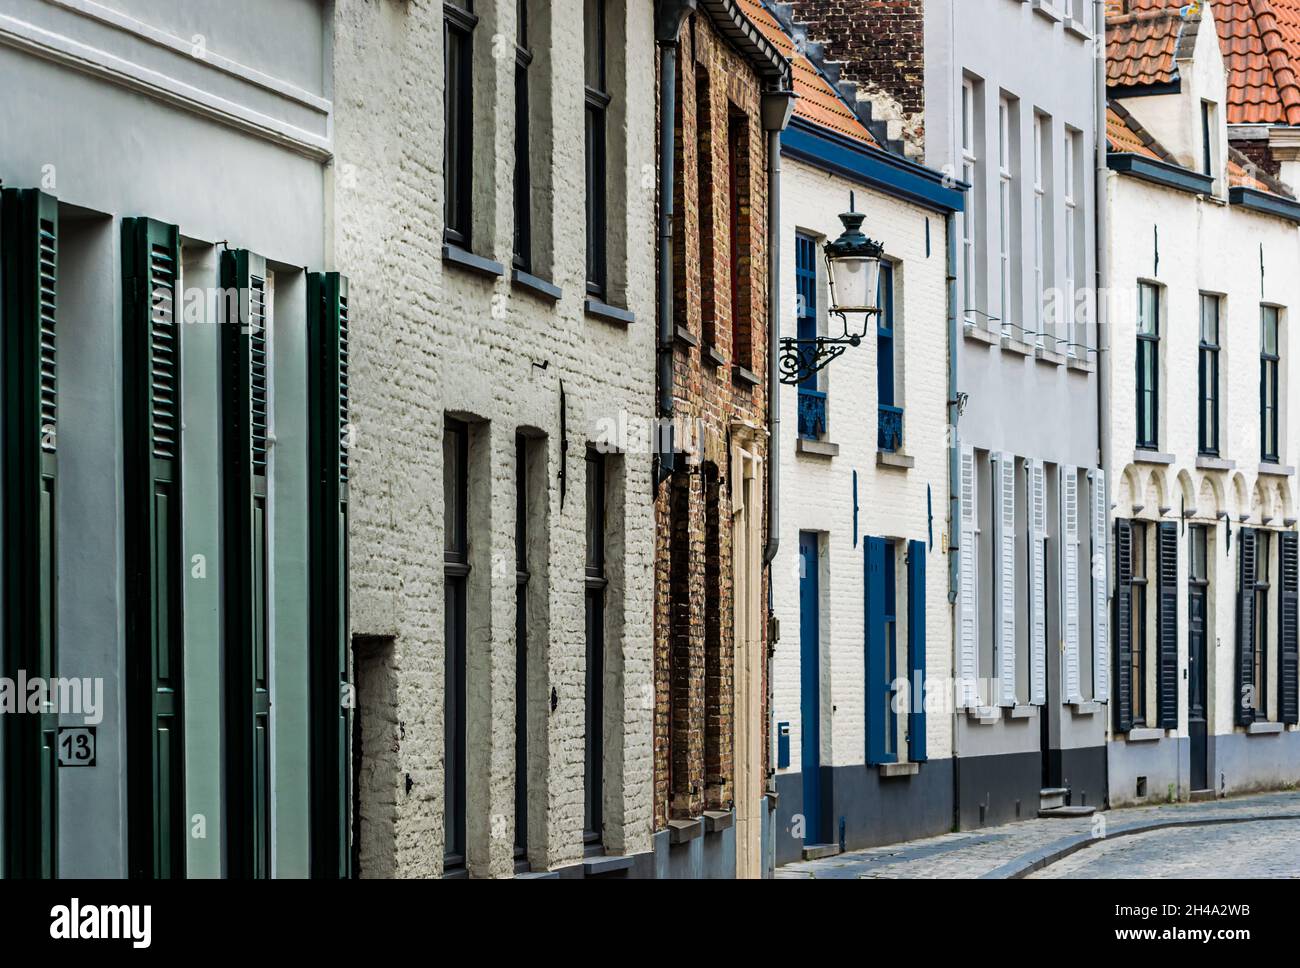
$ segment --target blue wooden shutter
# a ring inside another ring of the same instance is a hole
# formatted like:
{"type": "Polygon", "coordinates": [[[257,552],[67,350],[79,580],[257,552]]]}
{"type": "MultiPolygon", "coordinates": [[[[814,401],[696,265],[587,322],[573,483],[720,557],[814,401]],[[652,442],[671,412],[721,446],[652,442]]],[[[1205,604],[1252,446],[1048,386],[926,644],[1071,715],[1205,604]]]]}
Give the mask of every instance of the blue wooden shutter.
{"type": "Polygon", "coordinates": [[[897,757],[886,752],[886,735],[889,694],[887,651],[888,638],[885,623],[885,557],[887,550],[886,542],[880,538],[868,537],[865,544],[865,667],[867,763],[872,764],[894,762],[897,757]]]}
{"type": "Polygon", "coordinates": [[[1133,686],[1131,672],[1132,650],[1132,548],[1133,536],[1131,522],[1126,519],[1116,519],[1115,524],[1116,587],[1114,599],[1114,652],[1115,656],[1114,683],[1114,727],[1117,733],[1127,733],[1132,729],[1133,709],[1133,686]]]}
{"type": "Polygon", "coordinates": [[[1178,526],[1175,522],[1161,522],[1158,526],[1158,641],[1157,664],[1157,725],[1164,729],[1176,729],[1178,724],[1178,709],[1179,687],[1177,614],[1178,598],[1177,568],[1178,526]]]}
{"type": "Polygon", "coordinates": [[[186,835],[184,792],[182,579],[185,572],[181,538],[181,455],[179,291],[180,247],[178,227],[142,218],[127,218],[122,225],[123,299],[123,374],[125,542],[127,585],[126,643],[128,670],[128,848],[130,876],[164,878],[184,875],[186,835]]]}
{"type": "Polygon", "coordinates": [[[269,877],[271,870],[270,706],[268,638],[268,444],[269,358],[266,260],[246,251],[225,251],[221,263],[222,287],[237,296],[226,307],[237,308],[237,319],[225,319],[222,329],[222,444],[225,625],[228,870],[232,877],[269,877]]]}
{"type": "Polygon", "coordinates": [[[924,704],[924,692],[926,669],[926,542],[910,541],[908,548],[908,592],[908,681],[910,690],[908,724],[908,757],[910,761],[921,762],[927,760],[926,733],[926,720],[924,704]]]}
{"type": "MultiPolygon", "coordinates": [[[[3,668],[12,682],[22,669],[29,678],[52,679],[57,673],[56,502],[58,389],[55,345],[59,283],[59,216],[57,199],[35,190],[5,189],[0,200],[0,254],[2,261],[3,320],[0,329],[0,361],[3,367],[3,511],[3,668]]],[[[57,715],[44,712],[34,715],[7,716],[4,725],[4,794],[5,874],[11,877],[53,878],[57,872],[57,715]]]]}
{"type": "Polygon", "coordinates": [[[1279,642],[1280,646],[1279,665],[1279,689],[1281,716],[1283,723],[1294,724],[1300,722],[1300,689],[1298,631],[1300,624],[1300,556],[1300,536],[1295,532],[1283,532],[1280,536],[1280,563],[1281,585],[1279,642]]]}
{"type": "Polygon", "coordinates": [[[317,877],[347,877],[349,869],[348,830],[348,711],[342,704],[342,692],[348,681],[348,473],[349,397],[348,344],[349,304],[347,279],[336,273],[308,275],[310,539],[311,576],[312,778],[312,874],[317,877]]]}
{"type": "Polygon", "coordinates": [[[1240,725],[1249,725],[1254,722],[1254,704],[1250,701],[1248,693],[1254,689],[1254,670],[1253,653],[1256,618],[1254,604],[1254,595],[1256,579],[1256,535],[1253,529],[1242,528],[1238,533],[1237,638],[1236,644],[1237,672],[1235,703],[1235,722],[1240,725]]]}

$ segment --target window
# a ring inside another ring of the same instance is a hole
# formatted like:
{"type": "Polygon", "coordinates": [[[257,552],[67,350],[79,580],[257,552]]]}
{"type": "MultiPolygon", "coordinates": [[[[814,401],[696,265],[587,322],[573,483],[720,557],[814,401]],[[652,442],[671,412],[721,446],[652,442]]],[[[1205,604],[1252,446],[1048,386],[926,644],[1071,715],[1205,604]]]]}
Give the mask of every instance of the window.
{"type": "Polygon", "coordinates": [[[1274,462],[1279,460],[1279,337],[1279,309],[1272,306],[1261,306],[1260,404],[1261,438],[1261,461],[1274,462]]]}
{"type": "Polygon", "coordinates": [[[1132,540],[1130,618],[1131,641],[1129,678],[1131,691],[1132,726],[1139,727],[1146,725],[1146,699],[1147,695],[1146,664],[1148,636],[1147,619],[1148,576],[1147,569],[1148,545],[1147,541],[1148,525],[1134,520],[1131,525],[1132,540]]]}
{"type": "Polygon", "coordinates": [[[1067,328],[1064,336],[1068,341],[1068,354],[1078,356],[1078,350],[1086,341],[1075,287],[1084,276],[1085,228],[1085,221],[1079,214],[1080,193],[1084,187],[1082,132],[1067,128],[1064,140],[1064,190],[1063,194],[1066,274],[1064,292],[1067,328]]]}
{"type": "Polygon", "coordinates": [[[608,582],[605,570],[606,502],[606,467],[603,455],[590,449],[586,463],[586,649],[584,811],[584,843],[588,849],[599,848],[603,840],[603,772],[605,611],[608,582]]]}
{"type": "Polygon", "coordinates": [[[1019,128],[1019,102],[1008,96],[1003,96],[999,106],[999,220],[1000,310],[1004,334],[1019,337],[1013,330],[1021,317],[1017,309],[1020,296],[1018,288],[1020,227],[1018,218],[1019,202],[1016,187],[1015,160],[1019,128]]]}
{"type": "Polygon", "coordinates": [[[445,115],[445,219],[444,238],[446,242],[468,249],[471,245],[473,129],[473,31],[478,21],[473,12],[473,0],[445,0],[444,5],[445,115]]]}
{"type": "Polygon", "coordinates": [[[750,176],[751,154],[749,117],[733,109],[729,116],[728,131],[728,146],[730,167],[729,196],[730,256],[728,266],[731,300],[732,364],[748,371],[752,370],[754,363],[750,314],[750,278],[741,268],[749,263],[751,253],[750,232],[750,176]]]}
{"type": "Polygon", "coordinates": [[[1256,530],[1256,577],[1254,587],[1254,636],[1252,644],[1253,687],[1253,707],[1256,720],[1265,721],[1269,720],[1268,680],[1269,601],[1270,597],[1271,531],[1256,530]]]}
{"type": "Polygon", "coordinates": [[[979,194],[976,145],[978,126],[978,111],[977,82],[968,78],[963,81],[961,106],[962,140],[962,178],[970,187],[966,196],[966,208],[962,217],[962,265],[963,275],[962,286],[964,314],[967,321],[973,322],[977,304],[976,249],[977,199],[979,194]]]}
{"type": "Polygon", "coordinates": [[[466,659],[468,579],[470,574],[468,532],[468,427],[464,423],[449,420],[445,428],[443,448],[444,504],[444,596],[445,618],[444,737],[444,869],[450,871],[465,867],[466,711],[466,659]]]}
{"type": "Polygon", "coordinates": [[[1204,101],[1201,104],[1202,146],[1202,170],[1204,174],[1214,177],[1215,173],[1214,158],[1215,110],[1212,102],[1204,101]]]}
{"type": "Polygon", "coordinates": [[[527,601],[530,578],[528,549],[529,529],[529,489],[528,484],[529,440],[520,434],[516,436],[516,503],[515,551],[516,561],[515,745],[515,860],[525,858],[527,851],[528,802],[527,768],[528,764],[528,735],[527,722],[528,700],[528,614],[527,601]]]}
{"type": "Polygon", "coordinates": [[[529,49],[527,11],[529,0],[516,0],[517,12],[515,90],[515,130],[514,243],[513,260],[516,267],[526,272],[532,270],[531,245],[531,220],[530,111],[528,72],[533,57],[529,49]]]}
{"type": "Polygon", "coordinates": [[[587,291],[598,298],[604,299],[607,280],[607,114],[612,99],[607,90],[607,0],[585,0],[585,98],[586,126],[585,130],[587,233],[587,291]]]}
{"type": "Polygon", "coordinates": [[[1051,214],[1049,208],[1048,184],[1050,179],[1051,121],[1046,115],[1036,113],[1034,121],[1034,212],[1035,254],[1034,265],[1036,298],[1035,321],[1039,345],[1052,350],[1055,344],[1048,346],[1047,335],[1053,323],[1047,311],[1047,294],[1052,282],[1052,273],[1050,260],[1051,214]]]}
{"type": "MultiPolygon", "coordinates": [[[[795,243],[796,305],[797,335],[800,340],[814,340],[818,335],[817,266],[818,242],[811,236],[798,232],[795,243]]],[[[798,434],[803,439],[819,439],[828,432],[826,393],[818,389],[818,376],[814,371],[802,380],[799,387],[798,434]]],[[[810,347],[803,350],[809,358],[815,356],[815,350],[810,347]]]]}
{"type": "Polygon", "coordinates": [[[1158,445],[1159,369],[1159,332],[1160,290],[1152,284],[1139,283],[1139,299],[1137,329],[1136,365],[1137,446],[1146,449],[1156,449],[1158,445]]]}
{"type": "Polygon", "coordinates": [[[1198,450],[1201,455],[1219,456],[1219,338],[1221,303],[1220,296],[1202,293],[1200,299],[1200,332],[1198,378],[1199,390],[1198,425],[1198,450]]]}
{"type": "Polygon", "coordinates": [[[897,452],[902,447],[903,409],[896,405],[895,341],[894,282],[894,264],[882,260],[880,267],[878,304],[880,309],[877,319],[877,352],[878,424],[878,450],[889,453],[897,452]]]}
{"type": "MultiPolygon", "coordinates": [[[[700,272],[701,338],[705,348],[715,348],[718,342],[717,325],[717,284],[715,270],[716,255],[715,242],[715,195],[713,135],[712,89],[708,69],[697,61],[695,68],[697,170],[698,262],[700,272]]],[[[684,270],[679,278],[686,280],[684,270]]],[[[685,204],[679,204],[684,214],[685,204]]],[[[680,111],[681,97],[677,101],[680,111]]],[[[682,191],[684,183],[677,190],[682,191]]]]}
{"type": "Polygon", "coordinates": [[[897,761],[897,744],[898,729],[896,703],[897,660],[896,545],[894,541],[886,541],[884,551],[884,631],[886,692],[885,719],[883,724],[886,762],[897,761]]]}

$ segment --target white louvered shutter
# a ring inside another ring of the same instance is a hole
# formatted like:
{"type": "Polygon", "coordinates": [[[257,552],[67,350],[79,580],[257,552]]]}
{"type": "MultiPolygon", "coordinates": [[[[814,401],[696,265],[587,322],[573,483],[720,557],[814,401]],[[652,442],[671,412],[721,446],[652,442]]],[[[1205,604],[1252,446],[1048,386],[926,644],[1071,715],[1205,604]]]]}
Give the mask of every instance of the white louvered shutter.
{"type": "Polygon", "coordinates": [[[1016,582],[1015,567],[1016,552],[1015,463],[1014,455],[1005,452],[1001,457],[996,478],[998,484],[999,614],[999,634],[998,647],[999,703],[1003,706],[1014,706],[1016,701],[1016,666],[1015,643],[1016,582]]]}
{"type": "Polygon", "coordinates": [[[978,703],[975,687],[978,667],[978,598],[976,545],[977,535],[977,520],[975,458],[973,449],[965,446],[960,454],[960,576],[959,595],[960,613],[957,650],[958,705],[964,707],[978,703]]]}
{"type": "Polygon", "coordinates": [[[1077,467],[1067,464],[1063,469],[1062,494],[1063,539],[1062,544],[1062,600],[1064,604],[1064,648],[1062,668],[1063,692],[1067,702],[1082,701],[1080,680],[1079,605],[1079,553],[1078,484],[1077,467]]]}
{"type": "Polygon", "coordinates": [[[1046,704],[1046,583],[1044,543],[1046,534],[1046,475],[1043,463],[1037,459],[1029,463],[1028,491],[1030,504],[1029,523],[1031,548],[1029,558],[1031,574],[1030,585],[1032,622],[1030,632],[1030,656],[1031,702],[1040,706],[1046,704]]]}
{"type": "Polygon", "coordinates": [[[1099,469],[1092,471],[1092,510],[1091,519],[1093,559],[1091,565],[1091,573],[1093,600],[1094,661],[1094,698],[1101,702],[1107,702],[1109,697],[1108,581],[1107,516],[1108,509],[1104,470],[1099,469]]]}

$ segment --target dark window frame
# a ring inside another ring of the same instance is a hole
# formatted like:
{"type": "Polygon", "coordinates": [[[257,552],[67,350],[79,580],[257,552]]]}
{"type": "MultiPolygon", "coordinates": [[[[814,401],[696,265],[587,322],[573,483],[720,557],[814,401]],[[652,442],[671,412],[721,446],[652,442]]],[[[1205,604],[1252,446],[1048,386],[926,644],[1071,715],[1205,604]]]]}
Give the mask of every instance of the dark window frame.
{"type": "Polygon", "coordinates": [[[1220,452],[1220,364],[1222,308],[1222,299],[1218,294],[1200,293],[1200,337],[1198,349],[1198,453],[1205,456],[1218,457],[1220,452]],[[1207,333],[1207,309],[1213,307],[1213,333],[1207,333]]]}
{"type": "Polygon", "coordinates": [[[1161,288],[1151,283],[1139,283],[1138,321],[1135,358],[1136,382],[1137,448],[1155,450],[1159,445],[1159,372],[1160,314],[1161,288]],[[1141,324],[1144,300],[1143,296],[1148,291],[1152,292],[1154,318],[1149,332],[1144,332],[1141,324]],[[1147,378],[1147,369],[1150,373],[1150,384],[1147,378]]]}
{"type": "Polygon", "coordinates": [[[529,68],[533,60],[528,34],[528,8],[530,0],[517,0],[517,28],[515,50],[515,154],[513,266],[525,272],[532,272],[532,179],[530,149],[530,117],[529,68]]]}
{"type": "Polygon", "coordinates": [[[587,546],[585,571],[586,647],[584,774],[584,812],[583,833],[584,851],[592,853],[603,851],[604,741],[604,680],[606,639],[605,632],[606,596],[609,582],[606,573],[606,543],[608,484],[608,469],[604,455],[593,449],[587,451],[587,546]]]}
{"type": "Polygon", "coordinates": [[[1213,107],[1210,101],[1201,101],[1202,144],[1203,156],[1202,160],[1204,174],[1214,177],[1213,157],[1211,133],[1212,111],[1213,107]]]}
{"type": "Polygon", "coordinates": [[[445,133],[444,152],[445,190],[444,207],[444,242],[469,250],[472,244],[473,144],[474,139],[473,64],[474,30],[479,22],[473,11],[473,0],[444,0],[444,68],[445,72],[444,115],[445,133]]]}
{"type": "Polygon", "coordinates": [[[1255,553],[1256,569],[1255,582],[1253,588],[1255,616],[1255,637],[1251,644],[1254,675],[1253,685],[1255,718],[1259,721],[1269,721],[1268,685],[1269,633],[1268,613],[1272,585],[1270,568],[1273,549],[1272,532],[1257,528],[1255,553]]]}
{"type": "Polygon", "coordinates": [[[528,547],[529,533],[528,522],[529,502],[528,469],[531,441],[520,433],[516,438],[516,516],[515,539],[516,566],[515,741],[515,798],[514,849],[517,862],[526,858],[528,845],[528,735],[527,722],[528,700],[528,638],[527,633],[528,615],[527,602],[530,578],[528,547]]]}
{"type": "Polygon", "coordinates": [[[1148,653],[1148,642],[1147,601],[1149,584],[1148,565],[1148,536],[1155,531],[1147,522],[1135,520],[1131,522],[1132,573],[1131,583],[1131,623],[1130,685],[1132,714],[1132,728],[1146,727],[1147,715],[1147,689],[1146,672],[1148,653]]]}
{"type": "Polygon", "coordinates": [[[899,750],[898,719],[895,700],[897,675],[897,638],[898,626],[897,603],[897,542],[887,538],[884,542],[884,611],[883,618],[885,630],[884,645],[886,650],[885,665],[887,686],[886,695],[884,748],[888,762],[897,762],[899,750]]]}
{"type": "Polygon", "coordinates": [[[1278,306],[1261,305],[1260,369],[1260,428],[1261,462],[1277,462],[1279,458],[1279,428],[1281,411],[1280,390],[1280,358],[1281,316],[1278,306]],[[1270,320],[1272,328],[1272,349],[1269,351],[1269,332],[1270,320]]]}
{"type": "Polygon", "coordinates": [[[608,90],[608,17],[607,0],[586,0],[584,7],[584,52],[586,205],[587,209],[587,292],[598,299],[605,300],[608,286],[608,183],[607,154],[608,112],[613,99],[608,90]],[[589,22],[594,14],[594,23],[589,22]]]}
{"type": "MultiPolygon", "coordinates": [[[[470,572],[468,529],[468,486],[469,426],[463,422],[449,419],[445,425],[445,434],[457,436],[451,446],[455,448],[455,469],[444,466],[444,490],[456,493],[456,507],[443,510],[447,533],[444,551],[444,586],[446,617],[446,635],[444,651],[444,748],[446,763],[444,774],[444,872],[464,869],[466,856],[465,791],[467,774],[466,751],[466,675],[468,584],[470,572]]],[[[449,451],[444,444],[444,457],[449,451]]]]}

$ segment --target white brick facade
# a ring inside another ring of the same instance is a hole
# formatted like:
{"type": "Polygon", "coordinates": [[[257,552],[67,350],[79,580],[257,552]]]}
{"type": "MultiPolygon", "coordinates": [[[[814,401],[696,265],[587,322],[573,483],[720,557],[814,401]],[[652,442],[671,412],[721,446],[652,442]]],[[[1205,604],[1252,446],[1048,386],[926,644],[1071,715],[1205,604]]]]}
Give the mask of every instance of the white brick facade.
{"type": "Polygon", "coordinates": [[[577,864],[583,853],[585,447],[621,418],[633,431],[626,452],[610,461],[610,582],[605,679],[605,848],[612,854],[650,849],[653,537],[650,440],[635,433],[654,413],[653,84],[652,3],[611,4],[610,297],[636,316],[622,326],[585,314],[583,64],[581,0],[531,5],[533,137],[550,137],[554,153],[533,152],[534,182],[546,218],[534,218],[535,248],[553,264],[543,274],[564,292],[557,305],[511,284],[515,0],[480,0],[474,48],[474,252],[507,267],[504,277],[485,278],[443,261],[443,5],[340,0],[334,54],[338,90],[334,259],[352,275],[355,450],[352,501],[352,629],[354,636],[391,637],[395,702],[387,728],[395,767],[369,785],[370,795],[391,804],[391,868],[375,874],[438,876],[443,864],[443,421],[448,413],[471,421],[470,542],[472,564],[468,656],[467,866],[471,876],[509,876],[514,869],[515,434],[521,430],[543,435],[548,463],[544,546],[535,557],[545,589],[532,618],[550,633],[530,636],[530,863],[534,871],[577,864]],[[561,502],[562,420],[567,424],[566,489],[561,502]]]}

